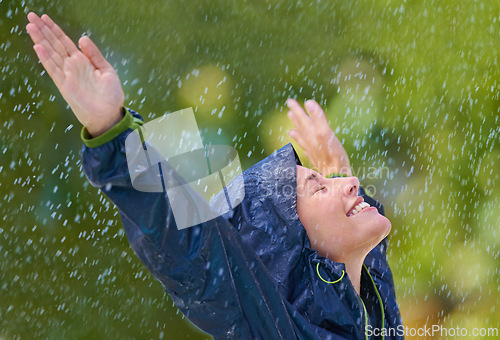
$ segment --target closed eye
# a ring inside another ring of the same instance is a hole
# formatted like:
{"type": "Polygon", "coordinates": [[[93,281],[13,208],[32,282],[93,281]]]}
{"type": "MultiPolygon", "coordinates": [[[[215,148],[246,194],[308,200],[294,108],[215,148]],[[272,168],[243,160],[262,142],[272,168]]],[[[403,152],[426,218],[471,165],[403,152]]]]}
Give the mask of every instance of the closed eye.
{"type": "Polygon", "coordinates": [[[316,190],[315,190],[314,194],[316,194],[316,193],[327,189],[328,188],[324,185],[320,187],[316,190]]]}

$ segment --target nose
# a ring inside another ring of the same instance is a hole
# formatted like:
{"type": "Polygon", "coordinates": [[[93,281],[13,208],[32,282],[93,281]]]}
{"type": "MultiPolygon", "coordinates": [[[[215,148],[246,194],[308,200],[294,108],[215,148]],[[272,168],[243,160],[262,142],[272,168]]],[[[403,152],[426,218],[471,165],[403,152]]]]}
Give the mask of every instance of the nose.
{"type": "Polygon", "coordinates": [[[343,190],[344,195],[349,196],[357,196],[358,194],[359,185],[359,181],[357,177],[343,177],[342,180],[344,181],[342,190],[343,190]]]}

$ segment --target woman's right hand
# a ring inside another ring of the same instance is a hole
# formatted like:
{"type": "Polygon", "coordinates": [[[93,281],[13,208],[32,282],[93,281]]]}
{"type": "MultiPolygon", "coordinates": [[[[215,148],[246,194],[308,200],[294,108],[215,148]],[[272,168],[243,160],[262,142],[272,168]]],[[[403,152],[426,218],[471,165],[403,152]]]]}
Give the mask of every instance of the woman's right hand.
{"type": "Polygon", "coordinates": [[[298,102],[291,98],[286,101],[289,108],[288,117],[293,122],[295,129],[290,130],[289,134],[305,152],[306,156],[316,170],[325,176],[332,174],[344,174],[348,176],[352,176],[352,172],[348,155],[341,143],[329,125],[323,111],[318,103],[314,100],[310,100],[305,103],[305,108],[307,112],[302,108],[298,102]]]}
{"type": "Polygon", "coordinates": [[[103,56],[95,44],[86,36],[81,37],[78,42],[80,51],[66,34],[45,14],[40,17],[31,12],[28,16],[29,23],[26,28],[34,44],[34,49],[40,61],[71,108],[77,118],[94,138],[103,133],[121,120],[124,100],[124,95],[119,78],[116,72],[103,56]]]}

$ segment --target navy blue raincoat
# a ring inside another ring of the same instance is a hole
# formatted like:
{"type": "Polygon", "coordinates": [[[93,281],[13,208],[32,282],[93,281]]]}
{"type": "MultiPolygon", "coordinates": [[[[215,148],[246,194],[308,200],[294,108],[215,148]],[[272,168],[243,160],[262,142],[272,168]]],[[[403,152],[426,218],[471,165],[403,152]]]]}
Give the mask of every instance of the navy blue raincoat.
{"type": "MultiPolygon", "coordinates": [[[[105,134],[92,140],[83,129],[82,137],[86,143],[82,151],[84,171],[91,184],[100,189],[118,208],[130,245],[140,259],[162,285],[185,316],[201,329],[219,339],[367,339],[366,328],[373,331],[367,335],[386,333],[385,338],[402,338],[402,322],[396,301],[392,274],[386,259],[386,239],[373,249],[366,258],[361,278],[361,291],[359,296],[347,276],[344,265],[320,256],[311,246],[305,230],[298,218],[296,207],[296,194],[290,194],[290,190],[296,190],[296,165],[300,163],[291,145],[286,145],[243,173],[245,197],[241,204],[222,216],[187,229],[177,230],[167,194],[136,191],[132,186],[125,154],[125,139],[132,130],[142,124],[142,117],[129,109],[120,123],[105,134]]],[[[365,194],[361,188],[360,193],[369,204],[377,207],[383,215],[383,206],[365,194]]],[[[146,167],[143,176],[149,176],[146,167]]]]}

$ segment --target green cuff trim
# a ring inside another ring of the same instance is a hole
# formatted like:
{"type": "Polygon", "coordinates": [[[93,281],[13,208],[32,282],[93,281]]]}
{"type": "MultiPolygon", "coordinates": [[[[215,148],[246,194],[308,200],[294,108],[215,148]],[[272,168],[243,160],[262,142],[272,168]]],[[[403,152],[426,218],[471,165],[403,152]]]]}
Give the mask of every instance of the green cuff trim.
{"type": "Polygon", "coordinates": [[[81,134],[81,138],[85,145],[90,148],[94,148],[102,145],[112,140],[122,133],[128,129],[135,129],[142,125],[143,125],[143,121],[133,116],[127,108],[123,108],[124,116],[121,120],[107,131],[97,137],[93,138],[88,131],[85,126],[82,127],[81,134]]]}
{"type": "Polygon", "coordinates": [[[334,173],[330,174],[324,177],[328,178],[343,177],[350,177],[346,174],[342,173],[334,173]]]}

